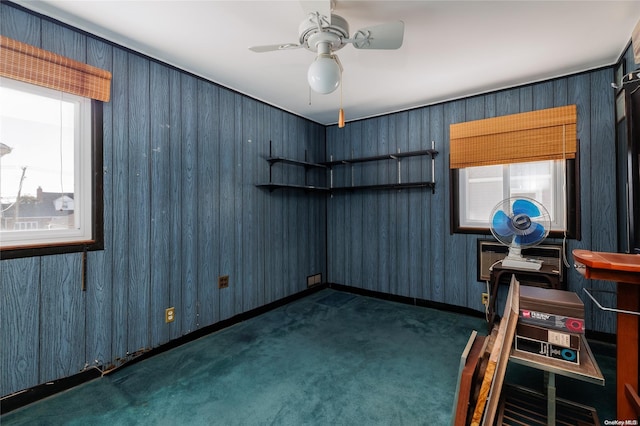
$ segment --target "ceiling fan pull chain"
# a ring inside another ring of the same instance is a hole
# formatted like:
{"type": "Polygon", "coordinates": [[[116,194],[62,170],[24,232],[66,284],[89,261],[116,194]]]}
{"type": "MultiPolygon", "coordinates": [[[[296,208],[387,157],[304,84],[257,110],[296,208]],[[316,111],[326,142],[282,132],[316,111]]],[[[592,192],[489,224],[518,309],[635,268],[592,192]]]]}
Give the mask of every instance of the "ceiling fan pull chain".
{"type": "Polygon", "coordinates": [[[343,105],[343,80],[342,75],[343,73],[341,69],[340,76],[340,104],[338,120],[338,127],[340,128],[344,128],[345,124],[343,105]]]}

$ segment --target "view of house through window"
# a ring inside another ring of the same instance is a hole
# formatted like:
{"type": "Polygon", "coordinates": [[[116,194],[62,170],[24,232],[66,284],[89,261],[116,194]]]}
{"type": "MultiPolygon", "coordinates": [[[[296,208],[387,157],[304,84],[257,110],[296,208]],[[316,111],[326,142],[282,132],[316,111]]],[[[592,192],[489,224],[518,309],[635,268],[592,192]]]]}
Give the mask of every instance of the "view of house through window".
{"type": "Polygon", "coordinates": [[[538,201],[549,211],[552,222],[551,230],[565,230],[564,176],[564,169],[562,160],[550,161],[528,162],[503,165],[472,167],[459,169],[459,198],[460,226],[468,228],[488,228],[490,215],[494,207],[502,200],[511,197],[528,197],[538,201]]]}
{"type": "Polygon", "coordinates": [[[0,248],[66,243],[91,239],[91,99],[85,98],[3,78],[0,82],[0,174],[0,248]]]}

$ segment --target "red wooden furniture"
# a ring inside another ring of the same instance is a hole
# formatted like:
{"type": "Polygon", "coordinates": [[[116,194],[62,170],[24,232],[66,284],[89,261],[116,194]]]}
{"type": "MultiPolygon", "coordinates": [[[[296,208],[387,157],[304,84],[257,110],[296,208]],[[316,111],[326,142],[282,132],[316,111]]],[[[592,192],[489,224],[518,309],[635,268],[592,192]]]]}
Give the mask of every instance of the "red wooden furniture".
{"type": "Polygon", "coordinates": [[[638,418],[638,406],[639,362],[640,316],[619,311],[640,312],[640,255],[599,252],[575,249],[573,254],[577,270],[587,278],[591,279],[617,281],[617,420],[630,420],[638,418]]]}

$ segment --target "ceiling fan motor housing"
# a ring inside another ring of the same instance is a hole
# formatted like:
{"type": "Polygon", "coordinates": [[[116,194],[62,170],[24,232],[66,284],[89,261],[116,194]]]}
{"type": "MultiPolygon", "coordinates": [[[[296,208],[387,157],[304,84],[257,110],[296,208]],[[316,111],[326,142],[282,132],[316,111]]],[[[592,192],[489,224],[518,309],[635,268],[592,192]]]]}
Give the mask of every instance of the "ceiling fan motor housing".
{"type": "Polygon", "coordinates": [[[325,22],[321,22],[321,30],[319,30],[318,25],[312,15],[300,24],[299,28],[300,40],[299,38],[300,45],[304,46],[306,49],[314,52],[318,52],[318,45],[322,43],[328,43],[330,46],[330,51],[337,51],[345,45],[341,40],[349,38],[349,29],[347,21],[343,18],[337,15],[331,15],[331,22],[328,26],[325,22]]]}

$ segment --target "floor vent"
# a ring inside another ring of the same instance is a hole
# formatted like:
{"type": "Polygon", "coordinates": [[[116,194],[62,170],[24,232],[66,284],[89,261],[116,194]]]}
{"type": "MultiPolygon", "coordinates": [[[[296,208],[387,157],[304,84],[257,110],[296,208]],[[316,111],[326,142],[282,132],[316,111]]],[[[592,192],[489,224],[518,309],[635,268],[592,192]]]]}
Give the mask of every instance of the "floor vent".
{"type": "Polygon", "coordinates": [[[309,288],[318,285],[322,283],[322,274],[315,274],[313,275],[307,276],[307,287],[309,288]]]}

